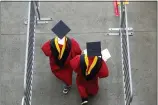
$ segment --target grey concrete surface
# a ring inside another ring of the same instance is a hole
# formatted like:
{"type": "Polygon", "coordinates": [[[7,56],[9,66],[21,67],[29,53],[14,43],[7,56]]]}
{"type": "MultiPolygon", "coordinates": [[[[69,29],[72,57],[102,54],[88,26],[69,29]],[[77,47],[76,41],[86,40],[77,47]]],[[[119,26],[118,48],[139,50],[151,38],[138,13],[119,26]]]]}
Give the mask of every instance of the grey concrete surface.
{"type": "MultiPolygon", "coordinates": [[[[35,66],[36,68],[34,81],[33,96],[33,105],[36,105],[40,103],[41,105],[45,104],[46,105],[53,103],[62,102],[57,104],[65,105],[66,104],[67,105],[72,104],[79,105],[80,100],[76,89],[75,82],[75,75],[73,83],[74,85],[71,92],[73,94],[70,94],[62,99],[65,101],[59,101],[62,100],[59,98],[63,96],[61,92],[62,87],[61,83],[57,83],[59,82],[55,80],[57,79],[52,79],[50,78],[55,78],[54,76],[52,77],[50,69],[48,60],[43,54],[40,48],[44,41],[51,39],[50,38],[51,34],[47,37],[43,35],[39,34],[37,34],[36,37],[36,42],[37,40],[36,47],[36,62],[35,66]],[[43,99],[48,95],[50,97],[46,97],[46,98],[47,101],[40,100],[43,99]],[[39,98],[40,91],[42,92],[42,96],[41,94],[39,98]],[[44,40],[43,41],[39,41],[42,40],[44,40]],[[37,100],[39,101],[34,101],[37,100]]],[[[101,105],[104,103],[106,103],[108,105],[117,105],[118,102],[122,102],[119,100],[124,100],[120,96],[122,92],[122,80],[120,60],[120,56],[117,56],[117,54],[120,54],[120,48],[118,47],[119,43],[119,37],[113,37],[109,36],[99,35],[101,37],[93,36],[91,38],[92,41],[96,40],[100,40],[104,46],[102,46],[104,50],[104,48],[108,48],[111,53],[112,57],[112,59],[108,61],[108,65],[110,69],[110,77],[106,79],[100,81],[100,88],[101,90],[95,100],[93,100],[93,103],[100,105],[101,105]],[[108,100],[104,100],[105,97],[108,100]]],[[[85,47],[85,44],[87,40],[81,39],[84,38],[78,35],[77,35],[73,37],[80,43],[82,49],[86,48],[85,47]]],[[[83,36],[89,38],[88,35],[85,35],[83,36]]]]}
{"type": "Polygon", "coordinates": [[[26,2],[2,2],[1,5],[2,3],[1,8],[2,8],[1,11],[2,11],[1,16],[1,31],[4,35],[5,33],[8,34],[13,34],[17,35],[18,34],[22,34],[26,33],[26,28],[23,24],[25,19],[27,19],[28,7],[28,3],[26,2]]]}
{"type": "MultiPolygon", "coordinates": [[[[51,32],[50,29],[55,23],[61,19],[65,21],[72,29],[68,36],[74,37],[79,43],[82,49],[85,49],[85,43],[88,41],[101,41],[102,45],[102,49],[107,48],[110,52],[112,57],[107,62],[110,72],[110,76],[106,79],[102,79],[100,82],[100,90],[97,96],[90,100],[91,105],[123,105],[123,93],[121,65],[120,40],[119,36],[106,36],[108,28],[114,27],[118,27],[119,18],[114,16],[113,7],[112,2],[66,2],[62,3],[50,2],[41,2],[41,17],[52,17],[53,21],[48,24],[42,25],[38,25],[36,31],[36,42],[35,65],[33,86],[33,90],[32,105],[80,105],[80,98],[77,91],[75,83],[75,74],[73,77],[73,85],[72,89],[68,95],[66,96],[62,94],[62,85],[60,81],[56,79],[54,75],[50,71],[48,59],[43,54],[40,49],[41,45],[48,40],[54,36],[51,32]]],[[[132,68],[133,86],[133,90],[134,96],[133,100],[132,105],[156,105],[156,26],[156,12],[156,2],[133,2],[128,5],[128,15],[129,27],[134,27],[134,36],[130,37],[131,64],[132,68]]],[[[1,29],[2,35],[0,35],[0,105],[20,105],[23,94],[23,81],[24,61],[25,53],[26,31],[26,27],[23,23],[27,16],[27,12],[28,2],[2,2],[1,17],[1,29]]]]}
{"type": "Polygon", "coordinates": [[[1,105],[20,105],[21,101],[21,97],[23,96],[23,78],[24,72],[23,74],[24,69],[24,65],[25,47],[25,36],[9,35],[5,35],[7,36],[1,36],[0,43],[0,99],[1,105]]]}
{"type": "Polygon", "coordinates": [[[134,96],[133,105],[139,104],[140,105],[156,105],[156,75],[157,77],[156,72],[156,32],[135,32],[136,37],[131,37],[130,39],[131,45],[130,43],[131,51],[131,60],[132,72],[133,82],[134,96]]]}
{"type": "Polygon", "coordinates": [[[156,29],[157,25],[156,23],[157,17],[157,6],[156,2],[130,2],[132,3],[128,5],[128,10],[127,8],[128,14],[128,18],[129,26],[133,27],[135,31],[144,31],[149,32],[147,31],[152,31],[156,32],[157,28],[156,29]]]}

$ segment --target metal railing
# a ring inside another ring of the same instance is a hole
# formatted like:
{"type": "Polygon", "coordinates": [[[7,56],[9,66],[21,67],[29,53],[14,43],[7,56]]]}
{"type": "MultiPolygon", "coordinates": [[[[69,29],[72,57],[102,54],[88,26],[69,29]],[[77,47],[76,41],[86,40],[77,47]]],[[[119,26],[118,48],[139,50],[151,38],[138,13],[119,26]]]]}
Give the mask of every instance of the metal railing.
{"type": "Polygon", "coordinates": [[[36,22],[36,18],[34,6],[34,2],[32,1],[30,2],[29,3],[28,12],[27,33],[26,47],[25,58],[25,64],[24,79],[24,96],[23,96],[21,105],[31,105],[32,91],[33,74],[33,72],[34,59],[35,45],[35,32],[36,22]]]}
{"type": "MultiPolygon", "coordinates": [[[[37,17],[36,21],[37,19],[36,23],[37,25],[40,24],[45,24],[50,23],[48,22],[54,20],[51,18],[42,18],[40,12],[40,0],[35,0],[37,1],[32,1],[33,5],[33,6],[32,10],[34,8],[36,18],[37,17]]],[[[27,22],[29,21],[24,21],[25,24],[29,24],[27,22]]]]}
{"type": "Polygon", "coordinates": [[[131,70],[130,54],[129,43],[129,39],[128,26],[127,15],[127,11],[126,4],[125,6],[121,0],[120,9],[120,28],[119,32],[121,43],[121,47],[122,61],[122,65],[123,77],[124,95],[125,105],[130,105],[132,101],[133,97],[132,83],[131,70]]]}
{"type": "Polygon", "coordinates": [[[49,23],[46,21],[52,21],[52,18],[44,18],[42,19],[40,15],[39,6],[39,0],[35,1],[29,1],[28,4],[29,2],[28,11],[28,18],[26,22],[25,20],[25,24],[27,24],[27,34],[26,47],[25,58],[25,62],[24,79],[24,96],[23,96],[21,105],[31,105],[32,93],[33,74],[34,59],[35,45],[35,29],[37,24],[40,23],[49,23]]]}
{"type": "Polygon", "coordinates": [[[38,4],[41,2],[37,1],[36,2],[32,2],[34,3],[34,7],[36,15],[38,19],[38,20],[42,20],[41,19],[39,8],[40,5],[38,4]]]}

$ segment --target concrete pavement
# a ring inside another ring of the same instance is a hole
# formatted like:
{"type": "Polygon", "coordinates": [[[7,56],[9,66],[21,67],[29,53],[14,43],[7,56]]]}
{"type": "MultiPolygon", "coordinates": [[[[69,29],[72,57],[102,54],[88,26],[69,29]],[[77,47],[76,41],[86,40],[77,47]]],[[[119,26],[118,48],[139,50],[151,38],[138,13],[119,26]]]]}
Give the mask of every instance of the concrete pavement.
{"type": "MultiPolygon", "coordinates": [[[[76,89],[75,80],[75,74],[74,77],[73,86],[71,92],[67,96],[63,95],[61,91],[63,85],[52,75],[49,67],[48,60],[43,54],[40,49],[41,45],[48,40],[54,36],[49,29],[61,19],[65,21],[69,25],[72,30],[69,35],[75,38],[80,44],[82,49],[85,49],[86,41],[101,41],[102,45],[102,49],[108,48],[110,52],[112,57],[107,62],[110,72],[110,76],[106,79],[100,80],[100,90],[98,95],[91,101],[92,105],[123,105],[123,100],[121,62],[120,44],[120,40],[119,36],[106,36],[109,28],[114,27],[118,27],[119,20],[117,16],[116,18],[114,15],[112,2],[57,2],[41,2],[41,17],[52,17],[53,21],[45,25],[41,25],[37,26],[36,41],[35,68],[34,75],[33,88],[33,92],[32,105],[80,105],[80,99],[76,89]]],[[[128,5],[128,15],[129,27],[134,27],[134,36],[130,37],[130,41],[131,61],[133,82],[134,96],[132,105],[156,105],[156,26],[156,2],[133,2],[128,5]]],[[[23,23],[27,16],[27,12],[28,2],[2,2],[1,11],[1,21],[0,50],[0,105],[20,105],[23,94],[23,79],[24,63],[25,51],[26,33],[27,27],[23,23]]]]}

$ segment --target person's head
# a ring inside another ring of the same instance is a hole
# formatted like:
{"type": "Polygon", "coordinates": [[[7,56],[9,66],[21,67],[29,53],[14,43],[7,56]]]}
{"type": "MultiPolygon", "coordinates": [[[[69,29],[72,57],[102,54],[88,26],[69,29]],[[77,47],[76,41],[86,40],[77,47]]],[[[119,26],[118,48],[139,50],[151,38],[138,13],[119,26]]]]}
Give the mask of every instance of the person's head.
{"type": "Polygon", "coordinates": [[[56,34],[58,38],[63,39],[68,33],[68,31],[69,33],[71,29],[61,20],[51,29],[55,34],[56,34]]]}
{"type": "Polygon", "coordinates": [[[96,56],[101,57],[102,56],[101,53],[101,42],[88,42],[86,43],[87,51],[87,56],[91,58],[91,57],[95,57],[96,56]]]}

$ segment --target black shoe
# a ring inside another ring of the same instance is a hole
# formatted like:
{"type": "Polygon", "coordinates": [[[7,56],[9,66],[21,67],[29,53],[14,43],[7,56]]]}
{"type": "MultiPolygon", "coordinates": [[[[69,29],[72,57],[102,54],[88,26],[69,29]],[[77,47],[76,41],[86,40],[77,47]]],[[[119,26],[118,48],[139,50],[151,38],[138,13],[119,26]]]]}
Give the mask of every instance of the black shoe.
{"type": "Polygon", "coordinates": [[[81,105],[87,105],[88,103],[88,99],[86,98],[82,98],[82,102],[81,105]]]}
{"type": "Polygon", "coordinates": [[[87,105],[88,103],[88,101],[84,101],[80,104],[83,105],[87,105]]]}
{"type": "Polygon", "coordinates": [[[63,90],[64,95],[65,94],[68,94],[69,90],[70,92],[71,86],[65,86],[63,90]]]}

